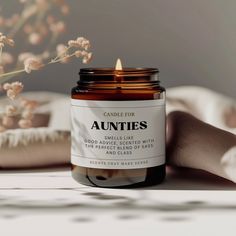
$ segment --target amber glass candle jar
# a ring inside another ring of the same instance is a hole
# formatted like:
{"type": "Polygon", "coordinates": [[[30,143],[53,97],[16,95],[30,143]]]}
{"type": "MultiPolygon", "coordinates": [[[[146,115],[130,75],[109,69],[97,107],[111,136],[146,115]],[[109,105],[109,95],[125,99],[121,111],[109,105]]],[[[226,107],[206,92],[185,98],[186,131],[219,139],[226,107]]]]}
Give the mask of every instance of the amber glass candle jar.
{"type": "Polygon", "coordinates": [[[165,176],[165,89],[159,85],[158,70],[154,68],[130,68],[119,70],[107,68],[102,69],[90,68],[80,69],[80,78],[77,86],[72,89],[71,111],[72,121],[72,129],[71,133],[72,137],[71,153],[72,171],[73,178],[80,183],[87,185],[101,187],[134,187],[154,185],[162,182],[165,176]]]}

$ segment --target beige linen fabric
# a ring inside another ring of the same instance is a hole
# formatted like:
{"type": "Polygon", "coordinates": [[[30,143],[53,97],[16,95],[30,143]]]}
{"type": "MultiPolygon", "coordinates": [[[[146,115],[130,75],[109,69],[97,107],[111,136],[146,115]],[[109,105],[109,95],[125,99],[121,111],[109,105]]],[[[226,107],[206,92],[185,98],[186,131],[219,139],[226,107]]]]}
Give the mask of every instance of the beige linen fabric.
{"type": "MultiPolygon", "coordinates": [[[[12,129],[0,134],[0,168],[6,169],[9,168],[24,168],[47,167],[69,164],[70,154],[70,100],[68,96],[60,94],[48,92],[31,92],[23,94],[26,97],[30,99],[36,99],[42,104],[37,111],[33,121],[35,128],[25,129],[12,129]]],[[[10,102],[5,98],[0,100],[1,109],[10,102]]]]}
{"type": "Polygon", "coordinates": [[[197,169],[201,169],[230,180],[236,183],[236,103],[235,99],[223,95],[205,88],[188,86],[167,89],[167,109],[168,117],[167,122],[171,127],[167,127],[168,131],[168,137],[172,137],[169,142],[167,137],[168,145],[167,151],[168,161],[170,165],[193,168],[197,169]],[[178,112],[183,111],[187,113],[178,112]]]}

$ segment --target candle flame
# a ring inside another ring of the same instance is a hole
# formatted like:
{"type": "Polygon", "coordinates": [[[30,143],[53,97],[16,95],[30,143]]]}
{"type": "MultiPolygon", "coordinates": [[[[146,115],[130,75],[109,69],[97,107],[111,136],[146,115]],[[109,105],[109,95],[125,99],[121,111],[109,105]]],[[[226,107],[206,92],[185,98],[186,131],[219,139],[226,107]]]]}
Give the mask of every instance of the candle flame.
{"type": "Polygon", "coordinates": [[[122,66],[121,60],[118,58],[116,63],[115,70],[122,70],[123,69],[122,66]]]}

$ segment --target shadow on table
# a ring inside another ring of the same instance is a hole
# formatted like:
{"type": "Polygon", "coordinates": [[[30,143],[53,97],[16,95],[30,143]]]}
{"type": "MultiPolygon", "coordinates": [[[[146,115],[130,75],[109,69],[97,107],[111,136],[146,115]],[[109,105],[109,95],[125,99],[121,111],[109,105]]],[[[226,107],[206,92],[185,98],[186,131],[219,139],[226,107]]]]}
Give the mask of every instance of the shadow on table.
{"type": "Polygon", "coordinates": [[[56,198],[49,201],[47,200],[33,200],[21,198],[5,196],[3,195],[0,196],[0,220],[2,219],[13,220],[22,216],[32,216],[54,214],[52,215],[61,214],[69,214],[69,220],[74,223],[86,223],[96,221],[103,214],[108,215],[116,220],[131,220],[149,217],[151,216],[160,221],[166,221],[179,222],[193,220],[195,215],[188,213],[201,212],[210,212],[219,214],[223,212],[234,213],[236,212],[236,204],[232,203],[220,203],[218,204],[205,201],[185,201],[176,203],[168,202],[168,199],[155,200],[146,198],[147,196],[140,194],[139,198],[135,198],[127,196],[107,194],[101,188],[101,192],[83,191],[81,194],[80,189],[58,189],[59,193],[62,191],[76,191],[79,193],[77,202],[72,203],[68,202],[69,199],[56,198]],[[84,195],[92,201],[89,203],[80,203],[80,196],[84,195]]]}
{"type": "Polygon", "coordinates": [[[231,191],[229,190],[235,191],[236,189],[236,184],[230,181],[220,177],[204,171],[187,168],[173,168],[168,167],[167,170],[167,174],[166,179],[162,184],[146,188],[144,189],[163,190],[218,190],[231,191]]]}

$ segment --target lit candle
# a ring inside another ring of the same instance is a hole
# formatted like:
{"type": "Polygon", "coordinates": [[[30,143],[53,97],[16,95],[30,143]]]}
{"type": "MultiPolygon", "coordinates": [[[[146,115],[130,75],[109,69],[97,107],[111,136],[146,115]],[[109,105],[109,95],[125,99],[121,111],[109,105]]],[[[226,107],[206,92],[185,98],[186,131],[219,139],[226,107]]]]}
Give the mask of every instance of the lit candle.
{"type": "Polygon", "coordinates": [[[72,140],[71,154],[72,170],[72,176],[79,182],[88,185],[103,187],[131,187],[151,185],[161,183],[165,176],[165,90],[159,85],[158,70],[154,68],[123,68],[120,60],[118,58],[115,68],[86,68],[80,70],[80,79],[77,86],[72,89],[71,111],[72,121],[72,128],[71,132],[72,140]]]}
{"type": "Polygon", "coordinates": [[[122,75],[120,75],[120,72],[122,72],[122,68],[123,70],[121,61],[118,57],[115,68],[116,73],[115,71],[115,80],[118,85],[117,88],[117,92],[120,92],[121,87],[119,85],[122,81],[122,75]]]}

